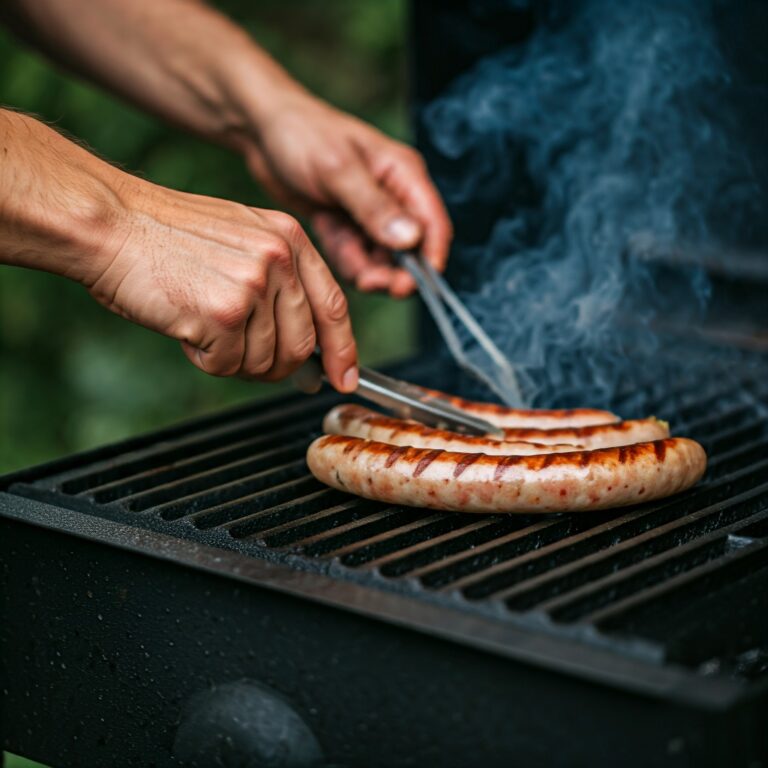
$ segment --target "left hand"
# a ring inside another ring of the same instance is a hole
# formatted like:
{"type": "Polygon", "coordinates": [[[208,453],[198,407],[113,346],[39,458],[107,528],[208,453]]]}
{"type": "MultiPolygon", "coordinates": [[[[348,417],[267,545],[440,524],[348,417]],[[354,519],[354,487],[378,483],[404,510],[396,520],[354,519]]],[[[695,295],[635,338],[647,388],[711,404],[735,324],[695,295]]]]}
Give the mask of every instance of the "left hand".
{"type": "Polygon", "coordinates": [[[452,227],[443,203],[429,176],[421,155],[410,147],[388,137],[369,125],[336,109],[305,92],[291,93],[282,104],[275,104],[269,116],[258,124],[255,136],[241,147],[250,170],[276,200],[309,217],[325,254],[340,276],[364,291],[386,290],[395,297],[405,297],[416,288],[408,272],[393,266],[389,254],[390,250],[416,248],[440,271],[444,269],[452,236],[452,227]]]}

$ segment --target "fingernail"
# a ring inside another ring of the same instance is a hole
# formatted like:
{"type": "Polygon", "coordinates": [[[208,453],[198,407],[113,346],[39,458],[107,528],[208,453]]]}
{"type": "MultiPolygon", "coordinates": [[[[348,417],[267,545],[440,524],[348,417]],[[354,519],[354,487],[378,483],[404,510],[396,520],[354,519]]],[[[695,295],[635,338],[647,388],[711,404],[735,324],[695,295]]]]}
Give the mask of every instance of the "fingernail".
{"type": "Polygon", "coordinates": [[[356,366],[352,366],[344,374],[342,378],[342,385],[344,389],[351,392],[357,387],[358,381],[358,370],[356,366]]]}
{"type": "Polygon", "coordinates": [[[404,217],[398,217],[393,219],[386,225],[385,230],[386,235],[392,240],[392,244],[398,247],[409,247],[415,244],[420,234],[420,228],[418,224],[410,218],[404,217]]]}

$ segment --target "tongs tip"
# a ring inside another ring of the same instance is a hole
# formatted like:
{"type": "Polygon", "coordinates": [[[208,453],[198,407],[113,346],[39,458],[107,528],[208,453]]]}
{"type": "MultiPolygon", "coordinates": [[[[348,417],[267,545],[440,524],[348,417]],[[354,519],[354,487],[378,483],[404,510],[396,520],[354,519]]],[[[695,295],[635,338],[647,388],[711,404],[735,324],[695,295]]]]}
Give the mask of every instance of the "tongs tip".
{"type": "Polygon", "coordinates": [[[459,366],[471,373],[487,386],[510,407],[523,407],[523,398],[515,369],[441,275],[428,260],[412,252],[395,251],[394,259],[413,276],[421,295],[452,355],[459,366]],[[455,329],[446,308],[447,304],[458,320],[488,358],[488,370],[472,361],[455,329]]]}

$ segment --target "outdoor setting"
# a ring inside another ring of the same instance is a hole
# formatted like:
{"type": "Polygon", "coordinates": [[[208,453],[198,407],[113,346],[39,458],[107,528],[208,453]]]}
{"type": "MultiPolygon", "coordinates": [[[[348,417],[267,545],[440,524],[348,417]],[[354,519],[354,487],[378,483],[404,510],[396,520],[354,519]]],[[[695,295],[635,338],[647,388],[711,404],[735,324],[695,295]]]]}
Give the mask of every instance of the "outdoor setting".
{"type": "MultiPolygon", "coordinates": [[[[46,273],[0,266],[0,474],[254,398],[266,398],[291,388],[289,383],[270,385],[207,376],[188,363],[175,342],[118,318],[94,302],[81,287],[46,273]]],[[[227,198],[260,207],[273,205],[236,156],[172,128],[59,68],[0,27],[0,103],[34,115],[130,171],[167,186],[191,192],[227,198]]],[[[258,41],[314,92],[400,138],[409,137],[405,95],[405,1],[335,0],[329,3],[225,0],[216,5],[245,26],[258,41]]],[[[349,289],[351,312],[362,361],[376,364],[406,356],[413,350],[413,299],[397,302],[385,296],[363,295],[349,289]]],[[[37,763],[7,754],[4,768],[30,768],[37,763]]]]}

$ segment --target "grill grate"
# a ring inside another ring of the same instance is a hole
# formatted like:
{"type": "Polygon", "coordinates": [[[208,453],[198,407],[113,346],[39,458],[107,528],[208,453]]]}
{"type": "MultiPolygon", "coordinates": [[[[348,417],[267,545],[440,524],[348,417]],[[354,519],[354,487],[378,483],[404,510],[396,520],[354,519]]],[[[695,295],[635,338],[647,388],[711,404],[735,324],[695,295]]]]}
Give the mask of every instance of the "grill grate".
{"type": "MultiPolygon", "coordinates": [[[[671,422],[675,432],[700,440],[711,458],[705,481],[685,494],[616,512],[542,516],[482,516],[396,507],[351,497],[321,485],[309,475],[303,458],[307,445],[319,432],[322,414],[339,400],[332,394],[259,405],[169,431],[108,453],[93,452],[74,464],[44,468],[16,479],[9,491],[97,515],[263,557],[268,557],[423,599],[568,633],[587,642],[624,641],[624,652],[641,647],[646,655],[684,665],[703,675],[726,674],[750,679],[765,674],[768,663],[768,605],[768,379],[764,360],[756,358],[744,365],[699,371],[670,362],[645,385],[629,384],[613,406],[626,416],[646,415],[638,409],[640,391],[646,393],[656,415],[671,422]]],[[[417,368],[402,374],[418,381],[417,368]]]]}

